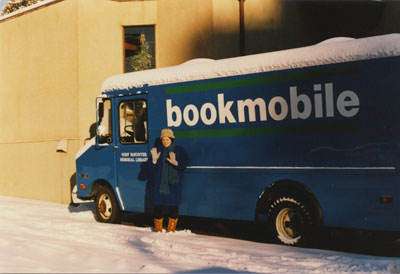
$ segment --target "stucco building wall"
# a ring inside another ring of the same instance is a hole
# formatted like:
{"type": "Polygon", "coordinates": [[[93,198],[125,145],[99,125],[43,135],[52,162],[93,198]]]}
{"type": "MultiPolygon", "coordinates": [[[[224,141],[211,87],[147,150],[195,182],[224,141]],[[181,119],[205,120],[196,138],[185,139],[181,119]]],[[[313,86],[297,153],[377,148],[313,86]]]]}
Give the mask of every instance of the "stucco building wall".
{"type": "Polygon", "coordinates": [[[53,5],[10,19],[0,23],[0,97],[0,123],[2,129],[0,133],[0,194],[22,197],[54,201],[65,203],[69,202],[69,180],[73,172],[74,151],[78,149],[78,127],[79,115],[77,102],[78,94],[78,77],[76,73],[78,56],[77,43],[77,27],[71,23],[77,20],[76,1],[63,1],[53,5]],[[64,138],[68,138],[69,148],[68,153],[56,153],[58,142],[64,138]]]}

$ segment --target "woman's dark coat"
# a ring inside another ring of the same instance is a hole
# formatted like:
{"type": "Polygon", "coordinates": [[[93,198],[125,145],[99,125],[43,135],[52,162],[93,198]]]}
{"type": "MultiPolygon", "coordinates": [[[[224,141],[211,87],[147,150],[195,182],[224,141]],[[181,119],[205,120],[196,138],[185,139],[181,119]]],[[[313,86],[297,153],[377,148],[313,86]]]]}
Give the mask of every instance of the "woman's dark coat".
{"type": "Polygon", "coordinates": [[[161,152],[160,156],[154,165],[152,161],[152,157],[142,166],[141,179],[150,179],[153,183],[153,205],[175,206],[180,205],[181,201],[181,197],[183,180],[183,172],[188,164],[188,158],[186,153],[183,147],[176,145],[174,148],[174,152],[176,156],[176,161],[178,162],[178,166],[174,167],[178,172],[178,184],[174,185],[170,185],[170,193],[167,195],[161,195],[159,191],[160,186],[161,182],[162,170],[163,165],[170,165],[170,163],[168,162],[163,163],[163,146],[157,146],[157,152],[161,152]]]}

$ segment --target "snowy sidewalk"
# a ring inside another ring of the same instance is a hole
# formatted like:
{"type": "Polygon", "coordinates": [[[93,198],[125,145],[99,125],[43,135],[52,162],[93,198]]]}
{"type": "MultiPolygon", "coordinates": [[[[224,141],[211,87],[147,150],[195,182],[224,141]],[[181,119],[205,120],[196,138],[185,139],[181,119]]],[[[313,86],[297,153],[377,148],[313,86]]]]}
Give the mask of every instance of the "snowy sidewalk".
{"type": "Polygon", "coordinates": [[[87,211],[71,212],[67,205],[0,196],[1,225],[0,230],[0,272],[14,272],[44,273],[48,272],[89,273],[201,273],[233,273],[237,272],[278,273],[400,273],[400,258],[378,257],[312,249],[308,249],[258,243],[210,236],[198,235],[186,230],[171,234],[153,233],[150,228],[98,223],[94,219],[93,213],[87,205],[80,205],[87,211]]]}

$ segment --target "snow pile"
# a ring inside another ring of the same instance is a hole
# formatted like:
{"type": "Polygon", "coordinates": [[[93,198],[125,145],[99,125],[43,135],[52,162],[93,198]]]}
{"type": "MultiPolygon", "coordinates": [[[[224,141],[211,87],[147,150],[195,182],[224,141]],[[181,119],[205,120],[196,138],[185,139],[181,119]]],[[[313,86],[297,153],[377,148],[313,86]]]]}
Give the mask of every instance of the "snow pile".
{"type": "Polygon", "coordinates": [[[94,220],[92,209],[94,204],[87,204],[74,208],[59,204],[0,196],[1,225],[0,230],[0,273],[135,273],[242,273],[246,272],[263,273],[400,273],[400,259],[394,258],[378,257],[312,249],[299,248],[268,244],[257,243],[239,240],[198,235],[185,230],[174,233],[155,233],[149,228],[99,223],[94,220]]]}
{"type": "Polygon", "coordinates": [[[40,0],[38,3],[31,5],[27,7],[21,8],[9,14],[3,15],[0,14],[0,21],[4,20],[26,12],[40,7],[48,4],[52,2],[61,1],[59,0],[40,0]]]}
{"type": "Polygon", "coordinates": [[[380,36],[357,39],[346,38],[330,39],[326,41],[312,46],[280,51],[212,61],[187,63],[182,65],[171,67],[149,70],[129,73],[113,76],[103,82],[102,92],[122,89],[139,88],[149,84],[149,86],[223,77],[262,72],[305,67],[319,65],[385,57],[400,55],[400,34],[389,34],[380,36]]]}

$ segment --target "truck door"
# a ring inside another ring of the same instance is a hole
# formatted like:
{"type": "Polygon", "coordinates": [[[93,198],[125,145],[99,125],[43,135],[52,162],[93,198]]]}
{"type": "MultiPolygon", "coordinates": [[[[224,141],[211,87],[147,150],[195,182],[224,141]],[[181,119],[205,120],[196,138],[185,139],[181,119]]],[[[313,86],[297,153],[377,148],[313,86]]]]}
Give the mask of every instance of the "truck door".
{"type": "Polygon", "coordinates": [[[135,96],[129,96],[117,98],[116,102],[117,112],[117,139],[115,143],[116,174],[117,182],[117,190],[119,196],[121,197],[123,210],[130,211],[143,212],[145,208],[146,186],[146,182],[138,180],[138,177],[142,163],[147,161],[149,151],[147,130],[147,106],[146,95],[139,95],[135,96]]]}

